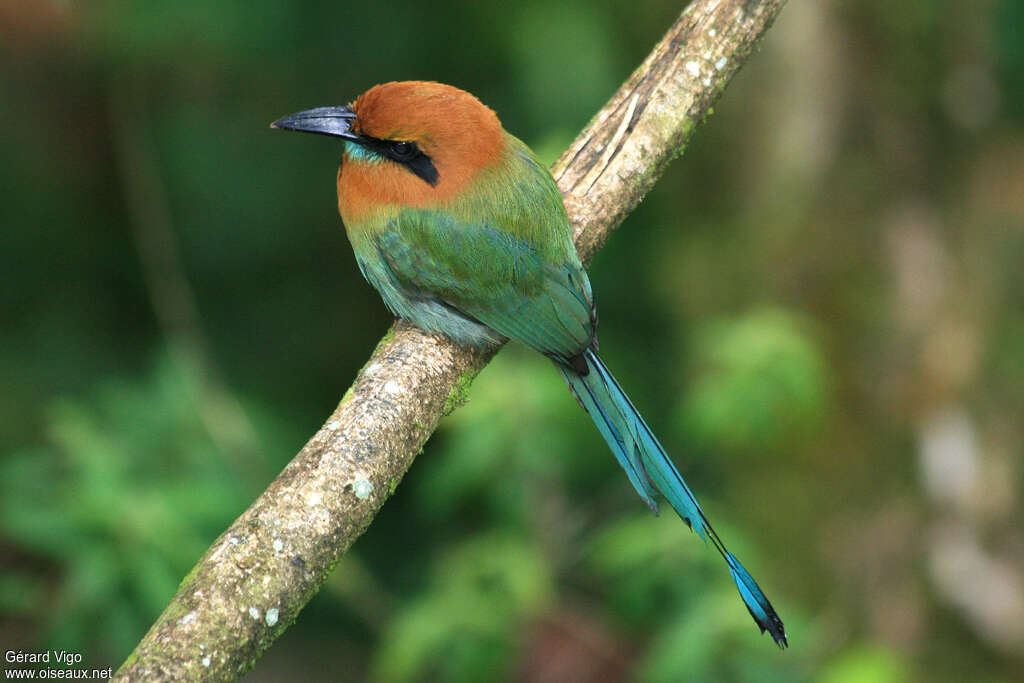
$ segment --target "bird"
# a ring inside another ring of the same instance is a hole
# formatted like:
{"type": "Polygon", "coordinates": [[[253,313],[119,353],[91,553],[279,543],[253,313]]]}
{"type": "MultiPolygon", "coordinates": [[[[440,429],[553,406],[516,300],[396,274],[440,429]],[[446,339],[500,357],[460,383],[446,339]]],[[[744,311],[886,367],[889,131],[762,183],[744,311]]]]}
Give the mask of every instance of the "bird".
{"type": "Polygon", "coordinates": [[[687,525],[722,555],[743,601],[763,635],[766,630],[781,649],[788,646],[784,624],[755,580],[719,538],[690,487],[626,394],[598,355],[598,318],[591,283],[574,246],[569,219],[559,189],[549,171],[527,145],[505,131],[496,113],[467,91],[432,81],[397,81],[375,85],[347,105],[317,107],[283,117],[271,123],[272,128],[331,136],[341,141],[341,160],[337,174],[338,209],[361,273],[378,292],[392,313],[425,331],[446,336],[461,345],[490,350],[512,339],[550,358],[618,460],[637,493],[652,512],[658,514],[657,494],[661,494],[687,525]]]}

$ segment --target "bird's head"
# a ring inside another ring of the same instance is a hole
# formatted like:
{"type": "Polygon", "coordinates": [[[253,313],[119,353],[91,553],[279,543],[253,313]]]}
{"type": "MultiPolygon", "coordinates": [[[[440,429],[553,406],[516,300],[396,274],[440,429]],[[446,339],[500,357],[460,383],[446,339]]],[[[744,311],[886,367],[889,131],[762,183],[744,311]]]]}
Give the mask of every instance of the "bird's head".
{"type": "Polygon", "coordinates": [[[270,127],[333,136],[344,141],[343,162],[338,174],[339,205],[343,218],[356,217],[365,210],[383,205],[428,206],[440,204],[458,194],[485,168],[495,163],[503,147],[503,129],[495,113],[469,93],[454,87],[434,82],[409,81],[379,84],[361,95],[350,105],[321,107],[286,116],[272,123],[270,127]]]}

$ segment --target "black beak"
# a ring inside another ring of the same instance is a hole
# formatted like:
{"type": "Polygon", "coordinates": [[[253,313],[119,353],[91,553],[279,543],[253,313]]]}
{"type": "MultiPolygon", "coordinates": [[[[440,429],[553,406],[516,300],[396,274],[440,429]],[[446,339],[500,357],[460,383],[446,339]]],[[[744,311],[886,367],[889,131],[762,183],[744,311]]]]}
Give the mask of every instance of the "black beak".
{"type": "Polygon", "coordinates": [[[351,122],[357,117],[349,106],[325,106],[299,112],[281,118],[270,124],[270,128],[298,131],[345,138],[351,140],[359,140],[360,136],[351,131],[351,122]]]}

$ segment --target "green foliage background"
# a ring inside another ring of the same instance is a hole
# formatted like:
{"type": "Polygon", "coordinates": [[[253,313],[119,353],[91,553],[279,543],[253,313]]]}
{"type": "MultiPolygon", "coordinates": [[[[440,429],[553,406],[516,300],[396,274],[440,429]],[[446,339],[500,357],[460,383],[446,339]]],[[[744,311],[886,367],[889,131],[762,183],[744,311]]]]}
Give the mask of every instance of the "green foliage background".
{"type": "MultiPolygon", "coordinates": [[[[1024,666],[1024,537],[1020,533],[1024,388],[1024,7],[1013,0],[968,3],[792,2],[686,152],[590,267],[602,319],[602,353],[676,459],[719,530],[763,585],[787,623],[793,647],[781,654],[753,627],[718,559],[670,515],[651,518],[548,362],[512,346],[475,381],[468,404],[445,420],[383,512],[295,624],[248,676],[249,680],[822,681],[1009,680],[1024,666]]],[[[336,214],[333,186],[339,148],[326,139],[268,131],[269,121],[298,109],[347,102],[378,81],[422,78],[460,85],[497,110],[507,127],[551,162],[646,54],[681,9],[668,1],[373,3],[32,0],[0,7],[0,189],[0,378],[0,649],[80,651],[88,668],[117,665],[141,637],[200,554],[287,462],[333,407],[391,320],[359,275],[336,214]]]]}

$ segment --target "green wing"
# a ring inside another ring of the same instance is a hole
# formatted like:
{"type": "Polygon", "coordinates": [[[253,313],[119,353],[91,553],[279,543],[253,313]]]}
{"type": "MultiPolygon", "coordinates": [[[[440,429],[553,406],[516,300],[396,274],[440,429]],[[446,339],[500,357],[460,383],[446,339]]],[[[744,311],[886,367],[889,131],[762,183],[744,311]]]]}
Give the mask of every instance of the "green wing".
{"type": "Polygon", "coordinates": [[[578,355],[592,344],[595,332],[594,310],[589,280],[567,238],[566,245],[549,245],[545,250],[527,238],[493,225],[462,221],[439,212],[406,209],[374,236],[380,261],[401,296],[414,300],[438,302],[542,353],[566,361],[578,355]]]}

